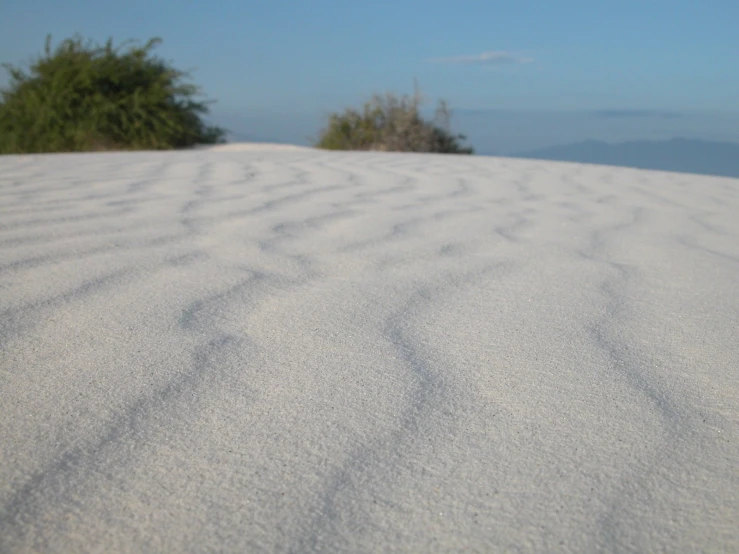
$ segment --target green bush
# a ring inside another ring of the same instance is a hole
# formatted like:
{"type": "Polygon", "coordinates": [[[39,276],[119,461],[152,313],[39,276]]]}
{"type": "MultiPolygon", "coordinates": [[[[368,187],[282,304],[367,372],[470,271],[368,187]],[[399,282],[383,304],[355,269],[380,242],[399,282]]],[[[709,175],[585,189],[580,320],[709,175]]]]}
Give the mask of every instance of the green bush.
{"type": "Polygon", "coordinates": [[[188,74],[169,67],[167,63],[151,56],[151,50],[162,41],[157,38],[151,39],[142,47],[131,47],[125,52],[113,47],[111,39],[103,47],[83,43],[80,37],[64,40],[52,53],[51,37],[47,37],[44,54],[31,65],[30,75],[9,64],[2,64],[10,75],[10,87],[0,91],[0,153],[20,153],[187,148],[199,144],[212,144],[224,142],[225,130],[205,125],[200,116],[208,112],[207,103],[194,100],[200,93],[200,88],[182,81],[188,74]]]}
{"type": "Polygon", "coordinates": [[[390,92],[383,95],[376,94],[366,103],[361,111],[349,108],[340,114],[330,114],[327,127],[322,130],[318,139],[315,143],[316,147],[331,150],[365,150],[462,154],[474,154],[473,148],[461,146],[460,142],[467,138],[463,135],[453,135],[450,129],[450,110],[445,102],[440,102],[433,121],[426,121],[421,117],[420,109],[423,99],[417,88],[412,97],[405,95],[400,98],[390,92]]]}

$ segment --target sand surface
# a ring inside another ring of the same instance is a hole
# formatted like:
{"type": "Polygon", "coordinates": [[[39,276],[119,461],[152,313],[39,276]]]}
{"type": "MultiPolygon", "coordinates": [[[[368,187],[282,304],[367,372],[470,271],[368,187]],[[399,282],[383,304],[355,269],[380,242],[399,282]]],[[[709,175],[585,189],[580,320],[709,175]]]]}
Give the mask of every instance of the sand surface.
{"type": "Polygon", "coordinates": [[[6,156],[0,159],[0,552],[739,552],[739,180],[571,164],[480,157],[326,152],[309,149],[235,147],[187,152],[6,156]]]}

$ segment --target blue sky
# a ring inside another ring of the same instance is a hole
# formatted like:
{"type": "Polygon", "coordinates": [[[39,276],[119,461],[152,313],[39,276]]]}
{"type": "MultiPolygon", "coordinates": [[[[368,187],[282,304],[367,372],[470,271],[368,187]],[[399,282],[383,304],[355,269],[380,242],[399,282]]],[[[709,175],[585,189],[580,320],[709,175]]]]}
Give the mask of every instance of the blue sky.
{"type": "Polygon", "coordinates": [[[689,113],[739,114],[739,32],[739,0],[631,0],[445,1],[377,0],[373,2],[317,0],[192,1],[136,0],[118,3],[83,0],[33,0],[4,0],[0,9],[0,61],[22,64],[41,52],[46,34],[51,32],[56,42],[77,32],[96,41],[164,38],[156,53],[181,69],[194,69],[193,78],[216,103],[212,108],[215,119],[253,128],[255,117],[265,125],[257,134],[268,132],[270,115],[283,126],[286,115],[304,117],[306,127],[327,111],[358,104],[374,91],[411,92],[414,76],[429,99],[446,98],[461,115],[468,110],[496,110],[526,112],[610,112],[610,116],[596,115],[608,125],[621,118],[637,128],[689,113]]]}

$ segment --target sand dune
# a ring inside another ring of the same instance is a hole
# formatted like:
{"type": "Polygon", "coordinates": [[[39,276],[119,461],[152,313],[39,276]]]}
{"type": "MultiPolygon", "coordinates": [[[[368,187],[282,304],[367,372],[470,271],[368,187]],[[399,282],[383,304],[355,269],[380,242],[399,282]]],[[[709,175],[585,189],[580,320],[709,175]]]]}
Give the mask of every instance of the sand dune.
{"type": "Polygon", "coordinates": [[[312,148],[304,146],[278,143],[262,143],[237,142],[224,144],[201,146],[195,148],[201,150],[224,152],[228,152],[265,151],[282,151],[311,150],[312,148]]]}
{"type": "Polygon", "coordinates": [[[439,551],[728,552],[739,548],[739,180],[560,163],[479,157],[325,152],[310,149],[236,148],[170,153],[124,153],[1,157],[0,167],[0,552],[435,552],[439,551]]]}

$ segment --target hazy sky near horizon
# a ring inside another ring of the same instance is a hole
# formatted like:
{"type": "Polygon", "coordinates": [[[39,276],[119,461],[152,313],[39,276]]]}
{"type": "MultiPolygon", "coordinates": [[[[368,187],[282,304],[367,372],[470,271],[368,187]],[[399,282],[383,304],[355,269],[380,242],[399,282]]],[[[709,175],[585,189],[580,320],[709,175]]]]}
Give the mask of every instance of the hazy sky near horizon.
{"type": "MultiPolygon", "coordinates": [[[[155,53],[182,69],[193,69],[192,78],[215,103],[212,114],[219,120],[236,113],[313,115],[358,104],[374,91],[411,92],[415,76],[429,99],[445,98],[458,110],[521,110],[609,112],[611,119],[648,120],[695,112],[739,113],[739,73],[735,55],[739,52],[739,0],[538,0],[496,1],[380,0],[373,2],[326,0],[225,0],[218,2],[130,0],[122,4],[85,0],[33,0],[4,0],[0,6],[0,61],[23,65],[41,52],[47,32],[52,34],[55,43],[76,33],[101,43],[111,36],[116,44],[131,38],[143,41],[157,35],[165,40],[155,53]]],[[[3,74],[0,87],[8,82],[3,74]]]]}

